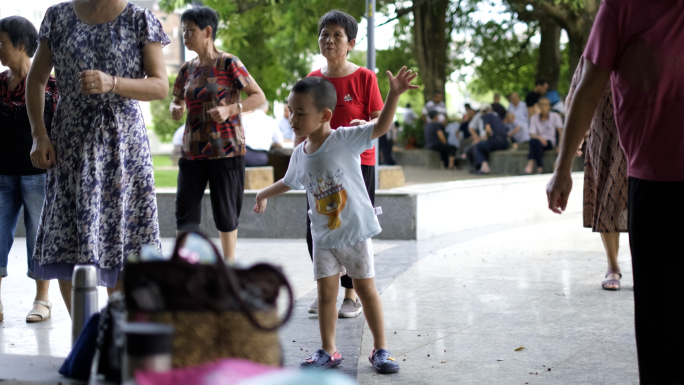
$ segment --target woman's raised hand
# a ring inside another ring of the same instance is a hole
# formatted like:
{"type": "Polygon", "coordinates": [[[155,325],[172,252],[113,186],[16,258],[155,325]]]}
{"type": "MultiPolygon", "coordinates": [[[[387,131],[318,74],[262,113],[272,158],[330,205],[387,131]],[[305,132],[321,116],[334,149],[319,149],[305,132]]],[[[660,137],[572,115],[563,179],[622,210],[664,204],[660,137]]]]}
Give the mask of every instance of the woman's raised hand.
{"type": "Polygon", "coordinates": [[[87,95],[92,94],[104,94],[112,91],[114,87],[114,77],[97,70],[86,70],[79,74],[82,95],[83,94],[87,95]]]}
{"type": "Polygon", "coordinates": [[[414,73],[405,66],[403,66],[395,78],[390,71],[387,71],[388,78],[390,86],[390,91],[400,95],[410,89],[415,89],[419,88],[419,86],[411,84],[411,81],[415,79],[418,74],[414,73]]]}

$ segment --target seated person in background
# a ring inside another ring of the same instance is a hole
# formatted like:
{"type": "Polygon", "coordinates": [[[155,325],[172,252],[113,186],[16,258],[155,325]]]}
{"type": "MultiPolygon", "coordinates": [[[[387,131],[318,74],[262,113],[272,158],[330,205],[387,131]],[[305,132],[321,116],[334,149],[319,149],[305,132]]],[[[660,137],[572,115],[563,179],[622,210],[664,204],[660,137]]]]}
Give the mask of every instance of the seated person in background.
{"type": "Polygon", "coordinates": [[[471,171],[478,174],[490,174],[490,169],[488,163],[489,152],[508,149],[509,143],[506,128],[503,122],[491,106],[484,104],[481,109],[483,115],[482,118],[487,139],[479,141],[474,147],[472,152],[473,158],[472,167],[471,171]]]}
{"type": "Polygon", "coordinates": [[[494,94],[493,102],[491,106],[493,110],[500,118],[502,121],[505,117],[506,111],[506,108],[501,105],[500,102],[500,96],[499,92],[494,94]]]}
{"type": "Polygon", "coordinates": [[[511,111],[507,112],[507,113],[503,122],[506,127],[507,131],[507,137],[511,140],[513,149],[517,149],[519,144],[525,143],[530,140],[529,132],[527,124],[522,124],[516,117],[515,113],[511,111]]]}
{"type": "Polygon", "coordinates": [[[538,102],[540,113],[532,116],[530,120],[530,128],[529,132],[530,136],[529,146],[528,163],[525,169],[525,174],[531,174],[535,163],[537,166],[537,173],[542,173],[543,161],[544,152],[553,149],[556,142],[556,134],[558,130],[559,136],[562,136],[563,123],[559,114],[551,111],[551,106],[549,100],[542,96],[538,102]]]}
{"type": "Polygon", "coordinates": [[[544,80],[540,79],[535,82],[535,86],[533,90],[527,94],[525,101],[528,111],[528,116],[531,117],[534,115],[539,113],[539,109],[537,105],[539,99],[543,97],[546,93],[548,89],[548,83],[544,80]]]}
{"type": "Polygon", "coordinates": [[[242,112],[242,124],[244,129],[246,146],[245,161],[245,167],[252,167],[265,166],[268,162],[268,152],[273,147],[279,147],[284,141],[282,133],[275,119],[266,114],[269,108],[268,101],[251,112],[242,112]]]}
{"type": "Polygon", "coordinates": [[[479,111],[476,111],[468,125],[468,131],[470,135],[470,143],[462,150],[461,159],[468,159],[471,166],[474,164],[474,155],[473,151],[474,147],[479,141],[488,139],[487,138],[482,118],[483,114],[483,108],[487,108],[491,109],[491,107],[488,103],[484,103],[479,111]]]}
{"type": "Polygon", "coordinates": [[[290,141],[294,141],[294,133],[292,129],[289,121],[290,115],[289,108],[286,102],[283,106],[283,113],[282,117],[278,120],[278,126],[282,134],[284,141],[288,142],[290,141]]]}
{"type": "Polygon", "coordinates": [[[445,134],[443,125],[438,121],[440,118],[440,113],[436,110],[430,110],[427,117],[428,121],[424,128],[424,136],[427,149],[433,150],[439,152],[445,168],[452,170],[455,169],[454,162],[457,149],[456,147],[448,144],[445,134]]]}
{"type": "Polygon", "coordinates": [[[458,148],[460,145],[459,131],[461,124],[452,117],[451,122],[447,124],[445,128],[445,132],[447,135],[447,140],[448,144],[458,148]]]}
{"type": "Polygon", "coordinates": [[[469,130],[469,125],[476,113],[469,103],[465,103],[465,111],[462,122],[460,123],[459,130],[457,134],[458,138],[460,142],[460,146],[458,146],[457,156],[460,157],[464,156],[465,150],[472,144],[473,138],[469,130]]]}
{"type": "Polygon", "coordinates": [[[422,111],[423,115],[423,119],[426,123],[429,122],[428,117],[429,111],[434,110],[438,112],[437,121],[443,125],[446,125],[447,121],[447,111],[446,106],[444,102],[444,95],[440,92],[436,92],[433,96],[432,100],[428,101],[425,105],[422,111]]]}
{"type": "Polygon", "coordinates": [[[529,121],[528,110],[526,104],[520,100],[520,96],[516,91],[510,93],[507,97],[509,104],[508,111],[509,111],[514,113],[516,122],[525,130],[529,133],[529,121]]]}

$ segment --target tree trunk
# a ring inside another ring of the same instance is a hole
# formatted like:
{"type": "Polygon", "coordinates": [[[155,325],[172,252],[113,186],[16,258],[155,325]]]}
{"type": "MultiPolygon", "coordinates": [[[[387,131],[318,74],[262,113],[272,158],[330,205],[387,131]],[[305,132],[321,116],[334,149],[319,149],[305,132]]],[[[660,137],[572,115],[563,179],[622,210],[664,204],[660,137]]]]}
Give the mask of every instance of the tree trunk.
{"type": "Polygon", "coordinates": [[[425,101],[430,100],[435,93],[445,94],[447,46],[447,24],[446,17],[449,4],[449,0],[427,0],[413,10],[413,42],[414,54],[417,60],[421,78],[425,86],[423,92],[425,101]]]}
{"type": "Polygon", "coordinates": [[[537,69],[537,79],[543,79],[549,83],[549,90],[557,90],[560,74],[560,69],[562,58],[560,47],[560,39],[561,27],[555,21],[550,18],[545,18],[539,21],[540,27],[541,39],[539,49],[539,57],[537,69]]]}
{"type": "Polygon", "coordinates": [[[571,81],[580,58],[583,54],[584,48],[587,42],[588,36],[581,36],[572,35],[568,32],[568,66],[569,70],[567,75],[568,75],[570,81],[571,81]]]}

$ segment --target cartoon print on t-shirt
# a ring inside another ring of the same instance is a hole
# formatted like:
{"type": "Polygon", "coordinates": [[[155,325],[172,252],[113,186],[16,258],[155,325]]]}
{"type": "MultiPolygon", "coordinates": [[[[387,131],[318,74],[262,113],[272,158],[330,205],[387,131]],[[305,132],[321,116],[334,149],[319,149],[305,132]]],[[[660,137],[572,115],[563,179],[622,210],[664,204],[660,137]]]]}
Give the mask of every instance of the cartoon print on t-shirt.
{"type": "Polygon", "coordinates": [[[316,210],[319,214],[328,216],[327,229],[334,230],[340,227],[341,221],[339,217],[341,212],[345,208],[347,199],[347,193],[343,185],[344,176],[343,172],[338,169],[335,173],[328,171],[324,176],[319,170],[316,178],[309,172],[309,184],[307,187],[308,192],[314,197],[316,204],[316,210]]]}
{"type": "Polygon", "coordinates": [[[344,101],[349,102],[353,100],[352,96],[350,94],[346,94],[344,98],[344,101]]]}

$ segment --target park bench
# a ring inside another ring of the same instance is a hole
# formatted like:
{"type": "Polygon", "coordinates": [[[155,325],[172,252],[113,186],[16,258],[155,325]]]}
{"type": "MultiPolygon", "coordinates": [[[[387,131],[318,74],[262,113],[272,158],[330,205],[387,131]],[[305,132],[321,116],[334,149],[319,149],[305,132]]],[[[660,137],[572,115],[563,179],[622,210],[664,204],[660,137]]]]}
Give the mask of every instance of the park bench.
{"type": "Polygon", "coordinates": [[[395,147],[392,155],[398,165],[424,167],[430,169],[439,169],[443,168],[439,153],[435,151],[426,149],[407,149],[395,147]]]}
{"type": "MultiPolygon", "coordinates": [[[[489,156],[489,165],[491,170],[491,174],[504,175],[523,175],[528,161],[527,156],[530,149],[526,146],[522,146],[516,150],[511,149],[491,152],[489,156]]],[[[554,169],[557,156],[555,149],[544,152],[543,162],[543,173],[552,173],[554,169]]],[[[584,171],[584,157],[578,158],[576,157],[573,164],[572,171],[584,171]]]]}

